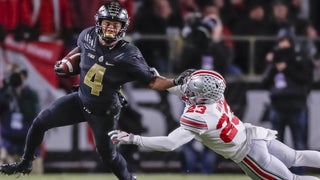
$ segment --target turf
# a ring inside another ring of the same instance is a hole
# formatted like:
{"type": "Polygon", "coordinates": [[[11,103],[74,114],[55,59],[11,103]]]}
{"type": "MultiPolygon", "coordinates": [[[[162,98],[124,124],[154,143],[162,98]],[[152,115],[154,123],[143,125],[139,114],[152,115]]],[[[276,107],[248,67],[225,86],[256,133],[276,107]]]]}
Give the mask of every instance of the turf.
{"type": "MultiPolygon", "coordinates": [[[[34,175],[30,174],[32,175],[27,175],[21,176],[17,179],[17,176],[12,176],[0,175],[0,179],[2,180],[117,180],[117,179],[114,175],[110,174],[50,174],[38,175],[34,175]]],[[[151,173],[153,174],[137,174],[138,180],[250,180],[249,178],[243,175],[236,174],[232,175],[231,174],[217,175],[193,175],[187,174],[189,175],[177,174],[169,174],[165,173],[161,174],[155,174],[151,173]]]]}
{"type": "MultiPolygon", "coordinates": [[[[168,174],[170,173],[155,174],[151,173],[153,174],[137,174],[138,180],[251,180],[247,176],[239,174],[230,174],[210,175],[202,175],[180,174],[168,174]]],[[[110,174],[95,174],[91,173],[87,174],[88,173],[80,174],[66,174],[62,173],[60,174],[55,174],[33,175],[29,175],[21,176],[17,179],[17,176],[12,176],[0,175],[0,179],[2,180],[117,180],[117,179],[114,175],[110,174]]],[[[317,175],[317,177],[320,177],[320,175],[317,175]]]]}

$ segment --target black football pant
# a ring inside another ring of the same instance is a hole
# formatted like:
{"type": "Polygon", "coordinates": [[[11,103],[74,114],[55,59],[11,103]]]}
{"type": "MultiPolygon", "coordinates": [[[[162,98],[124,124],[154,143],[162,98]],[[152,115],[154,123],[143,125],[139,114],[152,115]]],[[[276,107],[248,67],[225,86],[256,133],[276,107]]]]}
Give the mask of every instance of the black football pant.
{"type": "Polygon", "coordinates": [[[120,106],[113,107],[105,113],[96,114],[91,111],[85,111],[83,104],[82,104],[77,92],[62,97],[57,100],[46,109],[39,113],[28,132],[23,158],[29,160],[33,160],[36,148],[42,143],[45,132],[52,128],[70,125],[87,121],[92,129],[97,150],[105,165],[110,168],[113,173],[121,180],[129,180],[133,177],[128,171],[125,159],[116,150],[116,146],[111,141],[107,134],[110,131],[114,129],[115,123],[118,119],[120,111],[120,106]]]}

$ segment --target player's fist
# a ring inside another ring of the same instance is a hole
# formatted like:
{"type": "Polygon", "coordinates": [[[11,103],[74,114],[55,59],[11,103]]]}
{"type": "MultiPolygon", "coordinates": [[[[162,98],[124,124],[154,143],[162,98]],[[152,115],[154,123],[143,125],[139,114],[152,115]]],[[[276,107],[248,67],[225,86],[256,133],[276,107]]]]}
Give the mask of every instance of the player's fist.
{"type": "Polygon", "coordinates": [[[55,65],[54,66],[54,70],[57,75],[62,76],[69,76],[76,75],[80,73],[80,53],[77,53],[69,57],[66,57],[61,60],[57,61],[55,65]]]}
{"type": "Polygon", "coordinates": [[[57,75],[62,76],[66,76],[67,74],[67,69],[65,69],[65,68],[62,64],[62,60],[60,60],[56,62],[54,66],[54,70],[57,75]]]}
{"type": "Polygon", "coordinates": [[[114,144],[134,144],[134,137],[135,135],[130,133],[130,134],[124,131],[118,130],[113,130],[108,133],[108,136],[110,136],[110,138],[114,144]]]}
{"type": "Polygon", "coordinates": [[[181,85],[185,83],[185,78],[186,78],[191,74],[197,70],[195,69],[188,69],[184,71],[178,76],[178,77],[173,80],[174,85],[181,85]]]}

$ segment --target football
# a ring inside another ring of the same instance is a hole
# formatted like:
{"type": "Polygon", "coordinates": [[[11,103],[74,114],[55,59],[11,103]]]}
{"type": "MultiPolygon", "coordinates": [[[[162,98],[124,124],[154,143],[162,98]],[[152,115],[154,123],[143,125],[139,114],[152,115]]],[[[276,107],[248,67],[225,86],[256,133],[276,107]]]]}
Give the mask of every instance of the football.
{"type": "Polygon", "coordinates": [[[57,75],[62,76],[71,76],[76,75],[80,73],[80,53],[77,53],[69,57],[66,57],[61,60],[57,61],[54,67],[54,70],[57,75]]]}

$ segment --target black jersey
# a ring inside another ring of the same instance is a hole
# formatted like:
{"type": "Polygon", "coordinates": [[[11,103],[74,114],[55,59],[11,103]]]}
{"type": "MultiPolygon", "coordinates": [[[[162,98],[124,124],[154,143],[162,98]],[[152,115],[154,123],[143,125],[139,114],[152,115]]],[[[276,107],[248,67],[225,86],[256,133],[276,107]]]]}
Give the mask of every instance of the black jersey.
{"type": "Polygon", "coordinates": [[[107,47],[100,44],[94,27],[90,27],[81,32],[78,39],[77,44],[80,48],[81,56],[80,69],[81,67],[79,94],[83,102],[88,103],[92,105],[97,104],[101,105],[113,103],[118,97],[117,92],[124,83],[137,80],[143,83],[147,84],[152,80],[154,76],[138,48],[124,40],[119,41],[115,47],[111,48],[107,47]]]}

